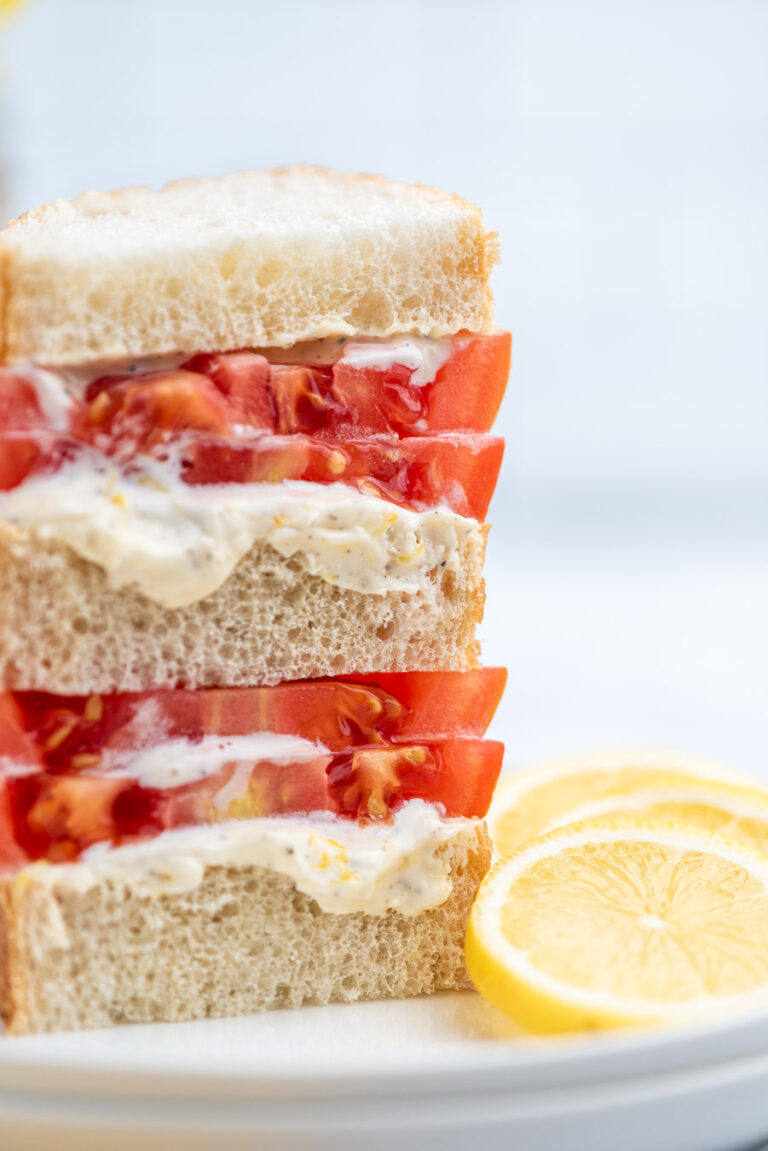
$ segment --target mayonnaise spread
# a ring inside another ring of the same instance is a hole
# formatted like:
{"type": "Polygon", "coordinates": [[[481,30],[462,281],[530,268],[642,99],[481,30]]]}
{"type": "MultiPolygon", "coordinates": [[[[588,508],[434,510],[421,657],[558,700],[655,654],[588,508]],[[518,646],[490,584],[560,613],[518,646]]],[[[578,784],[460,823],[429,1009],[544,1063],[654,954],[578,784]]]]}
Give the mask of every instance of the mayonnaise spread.
{"type": "Polygon", "coordinates": [[[93,846],[76,863],[54,866],[44,862],[32,864],[21,873],[33,881],[84,890],[107,880],[145,896],[194,890],[200,883],[207,867],[260,867],[288,876],[299,890],[314,898],[324,912],[382,914],[391,909],[413,916],[444,902],[451,893],[448,862],[438,851],[464,828],[471,829],[473,820],[444,818],[437,808],[421,800],[411,800],[396,813],[391,823],[360,826],[354,821],[319,812],[308,816],[262,818],[166,831],[152,840],[116,847],[100,844],[93,846]]]}
{"type": "Polygon", "coordinates": [[[359,369],[370,368],[388,370],[394,365],[401,365],[413,371],[409,383],[418,387],[427,385],[434,380],[440,368],[450,355],[451,339],[435,340],[416,337],[404,337],[378,341],[371,340],[363,341],[351,340],[345,344],[340,362],[359,369]]]}
{"type": "Polygon", "coordinates": [[[147,459],[145,472],[128,476],[102,456],[92,452],[65,464],[54,473],[32,476],[12,490],[0,493],[0,521],[9,527],[34,533],[39,539],[68,545],[79,555],[102,568],[115,588],[134,586],[151,599],[171,609],[187,606],[216,591],[255,543],[267,543],[286,559],[295,557],[308,572],[345,589],[378,595],[394,592],[416,593],[426,588],[432,571],[442,565],[456,570],[460,563],[460,546],[472,536],[481,539],[479,523],[443,507],[422,511],[409,510],[340,483],[326,485],[297,481],[190,486],[180,481],[171,467],[147,459]]]}
{"type": "Polygon", "coordinates": [[[265,732],[235,736],[207,735],[195,742],[184,738],[162,739],[151,746],[128,753],[114,750],[105,752],[97,769],[91,769],[92,774],[107,774],[113,777],[129,777],[145,787],[167,789],[181,786],[204,779],[229,765],[246,770],[248,777],[258,761],[285,764],[309,761],[329,751],[323,746],[295,736],[265,732]]]}
{"type": "MultiPolygon", "coordinates": [[[[387,370],[396,365],[402,365],[414,371],[409,382],[416,386],[423,386],[432,382],[451,353],[452,338],[432,339],[411,334],[387,338],[359,337],[333,337],[303,342],[284,348],[254,349],[272,363],[320,365],[330,366],[341,360],[349,366],[387,370]]],[[[105,375],[126,373],[140,376],[141,372],[174,370],[191,358],[190,353],[173,353],[141,359],[104,360],[56,367],[47,373],[52,379],[58,378],[60,387],[80,394],[91,381],[105,375]]],[[[28,363],[19,366],[26,374],[41,370],[28,363]]]]}

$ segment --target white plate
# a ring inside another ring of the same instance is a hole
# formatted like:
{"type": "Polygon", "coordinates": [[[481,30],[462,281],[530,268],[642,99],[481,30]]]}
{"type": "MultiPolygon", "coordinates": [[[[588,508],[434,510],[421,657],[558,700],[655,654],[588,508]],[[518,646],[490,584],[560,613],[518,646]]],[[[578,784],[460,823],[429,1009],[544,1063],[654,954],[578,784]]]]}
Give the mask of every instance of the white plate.
{"type": "Polygon", "coordinates": [[[0,1040],[0,1146],[3,1151],[151,1151],[243,1151],[258,1148],[322,1151],[414,1151],[433,1147],[448,1151],[478,1144],[478,1151],[736,1151],[768,1138],[768,1013],[676,1032],[538,1042],[512,1034],[503,1019],[471,993],[453,993],[416,1001],[304,1009],[249,1018],[0,1040]]]}

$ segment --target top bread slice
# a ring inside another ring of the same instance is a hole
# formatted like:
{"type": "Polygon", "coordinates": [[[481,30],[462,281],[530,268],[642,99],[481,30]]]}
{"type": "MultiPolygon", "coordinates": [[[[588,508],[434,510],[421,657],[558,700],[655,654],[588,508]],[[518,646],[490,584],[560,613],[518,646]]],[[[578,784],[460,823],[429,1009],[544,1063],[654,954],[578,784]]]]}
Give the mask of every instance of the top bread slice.
{"type": "Polygon", "coordinates": [[[23,215],[0,234],[0,362],[32,361],[49,365],[252,347],[284,346],[331,335],[381,337],[410,332],[436,338],[462,330],[487,331],[493,318],[488,276],[497,257],[495,237],[485,231],[479,209],[462,199],[425,187],[307,167],[292,167],[171,183],[160,192],[138,187],[108,193],[88,192],[70,202],[60,201],[23,215]]]}

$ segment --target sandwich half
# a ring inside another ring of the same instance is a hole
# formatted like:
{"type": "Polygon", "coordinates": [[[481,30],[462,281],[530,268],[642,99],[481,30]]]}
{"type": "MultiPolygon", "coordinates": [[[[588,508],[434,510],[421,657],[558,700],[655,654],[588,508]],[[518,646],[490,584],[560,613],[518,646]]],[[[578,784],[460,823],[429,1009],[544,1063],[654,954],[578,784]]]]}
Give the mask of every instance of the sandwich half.
{"type": "Polygon", "coordinates": [[[464,985],[463,935],[470,904],[491,857],[483,818],[501,765],[502,745],[482,738],[503,690],[504,671],[479,667],[475,628],[482,615],[485,518],[501,461],[503,442],[490,433],[509,373],[510,336],[493,327],[488,279],[497,249],[475,206],[434,190],[313,169],[296,168],[79,197],[29,213],[0,234],[0,694],[0,1011],[11,1032],[238,1013],[280,1006],[419,994],[464,985]]]}

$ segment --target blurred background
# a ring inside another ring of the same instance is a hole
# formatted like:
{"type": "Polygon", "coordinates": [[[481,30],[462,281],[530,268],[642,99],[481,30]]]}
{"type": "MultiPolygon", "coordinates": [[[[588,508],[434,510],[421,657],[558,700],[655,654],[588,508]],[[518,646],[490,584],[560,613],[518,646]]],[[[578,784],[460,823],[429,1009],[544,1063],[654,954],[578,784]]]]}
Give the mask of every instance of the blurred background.
{"type": "Polygon", "coordinates": [[[434,184],[477,201],[502,243],[503,263],[494,275],[498,321],[515,333],[513,374],[499,426],[508,443],[504,474],[492,509],[485,661],[508,664],[511,684],[494,730],[507,741],[509,767],[542,756],[623,743],[661,744],[719,757],[768,776],[768,4],[746,2],[490,0],[324,0],[130,0],[30,0],[11,13],[10,0],[0,0],[0,197],[5,218],[50,199],[102,187],[305,161],[434,184]]]}

